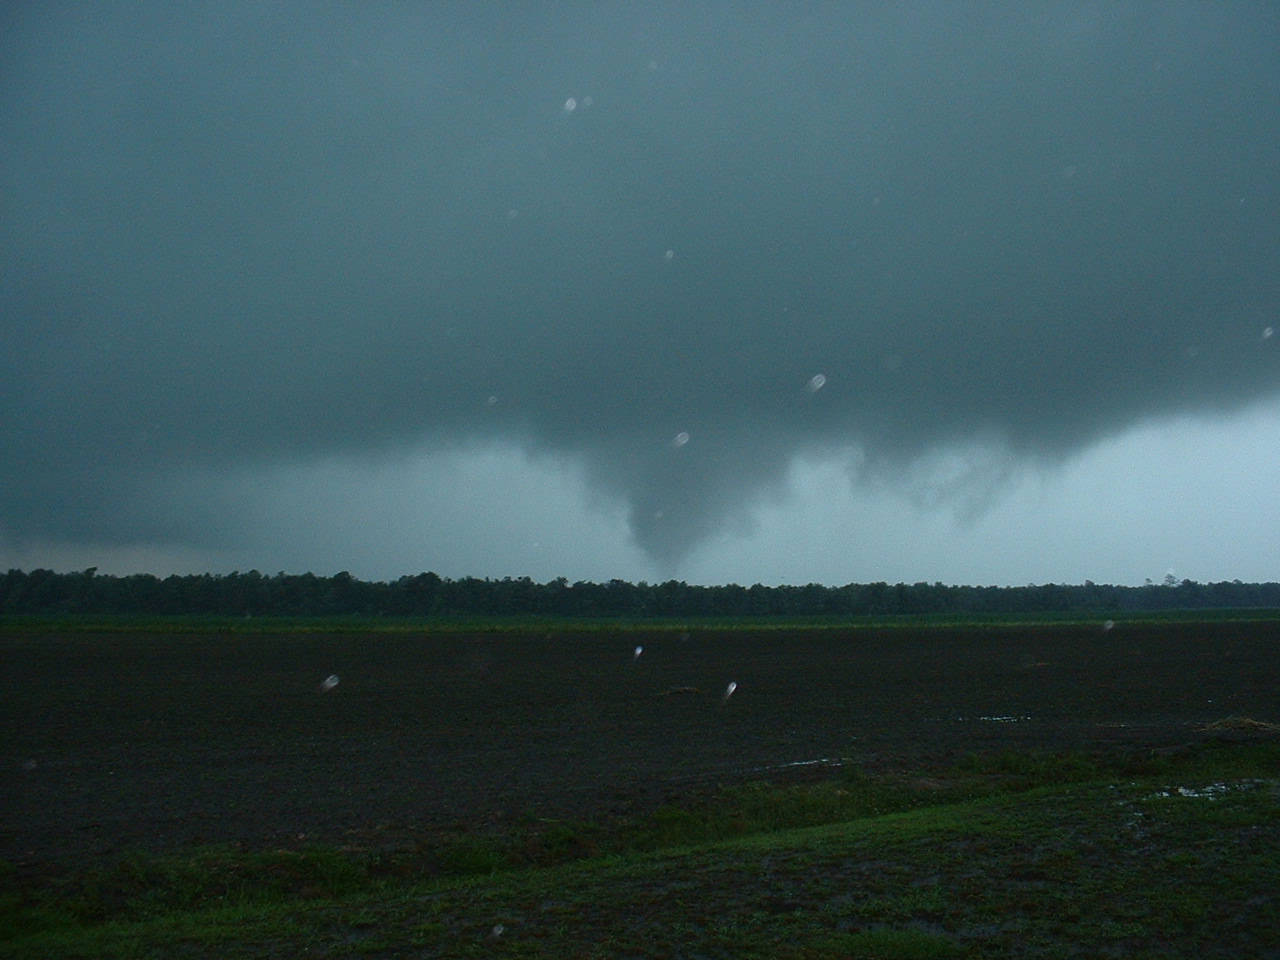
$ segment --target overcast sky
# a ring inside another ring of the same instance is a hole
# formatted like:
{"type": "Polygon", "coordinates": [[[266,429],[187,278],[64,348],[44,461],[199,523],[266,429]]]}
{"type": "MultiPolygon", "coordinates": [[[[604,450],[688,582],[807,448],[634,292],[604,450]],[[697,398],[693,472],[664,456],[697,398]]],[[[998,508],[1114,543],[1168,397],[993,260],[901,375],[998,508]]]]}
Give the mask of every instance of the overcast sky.
{"type": "Polygon", "coordinates": [[[995,584],[1280,578],[1280,6],[1251,3],[284,3],[4,4],[0,34],[0,566],[112,572],[346,571],[370,580],[416,573],[744,583],[906,581],[995,584]]]}

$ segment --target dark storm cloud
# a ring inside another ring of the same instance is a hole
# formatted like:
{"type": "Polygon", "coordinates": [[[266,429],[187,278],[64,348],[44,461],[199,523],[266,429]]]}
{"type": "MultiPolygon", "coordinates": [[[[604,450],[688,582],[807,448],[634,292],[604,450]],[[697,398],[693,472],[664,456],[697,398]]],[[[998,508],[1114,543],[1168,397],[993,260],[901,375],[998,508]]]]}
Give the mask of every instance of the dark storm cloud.
{"type": "Polygon", "coordinates": [[[794,453],[857,445],[869,469],[891,471],[936,448],[975,442],[1050,461],[1150,416],[1231,409],[1280,389],[1274,325],[1280,291],[1280,19],[1271,5],[849,4],[324,5],[13,5],[3,17],[0,65],[0,299],[7,345],[0,357],[0,532],[12,537],[213,541],[236,517],[206,479],[228,469],[488,438],[582,459],[593,482],[628,499],[634,536],[657,559],[672,561],[781,476],[794,453]]]}

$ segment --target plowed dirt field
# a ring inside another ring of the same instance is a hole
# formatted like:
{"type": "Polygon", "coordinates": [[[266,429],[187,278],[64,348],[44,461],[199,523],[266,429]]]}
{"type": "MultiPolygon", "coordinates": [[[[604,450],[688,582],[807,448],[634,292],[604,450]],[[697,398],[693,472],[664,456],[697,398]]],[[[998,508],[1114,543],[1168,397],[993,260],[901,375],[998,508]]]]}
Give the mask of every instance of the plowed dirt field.
{"type": "Polygon", "coordinates": [[[52,863],[208,842],[285,845],[307,842],[396,846],[433,830],[478,827],[521,816],[607,818],[729,782],[830,777],[832,764],[846,758],[869,770],[934,768],[972,752],[1008,747],[1160,749],[1194,741],[1202,726],[1235,714],[1280,722],[1280,624],[1270,622],[881,629],[624,631],[552,633],[193,634],[189,635],[0,633],[0,857],[16,864],[52,863]]]}

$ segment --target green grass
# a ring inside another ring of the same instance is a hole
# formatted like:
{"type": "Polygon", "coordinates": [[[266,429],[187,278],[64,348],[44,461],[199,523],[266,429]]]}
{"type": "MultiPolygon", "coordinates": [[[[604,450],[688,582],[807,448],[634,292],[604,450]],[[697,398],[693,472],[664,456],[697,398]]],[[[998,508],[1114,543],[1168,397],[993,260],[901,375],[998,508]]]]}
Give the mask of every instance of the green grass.
{"type": "Polygon", "coordinates": [[[722,789],[618,823],[578,823],[524,818],[503,832],[436,837],[409,852],[203,849],[169,857],[139,856],[37,883],[10,870],[0,875],[0,957],[278,957],[314,954],[335,957],[564,957],[907,958],[1008,956],[1251,956],[1280,942],[1280,744],[1267,742],[1207,744],[1176,755],[1004,753],[968,757],[953,769],[920,776],[871,777],[846,767],[824,782],[802,786],[759,783],[722,789]]]}
{"type": "Polygon", "coordinates": [[[473,615],[413,617],[347,615],[312,617],[265,616],[253,617],[123,615],[0,615],[0,631],[8,633],[131,633],[135,634],[220,633],[274,634],[289,633],[461,633],[478,632],[501,633],[613,633],[677,631],[870,629],[881,628],[953,628],[996,626],[1097,624],[1109,619],[1116,624],[1280,621],[1280,610],[1261,608],[1230,608],[1153,611],[1039,612],[996,614],[937,613],[931,614],[704,617],[566,617],[523,615],[473,615]]]}

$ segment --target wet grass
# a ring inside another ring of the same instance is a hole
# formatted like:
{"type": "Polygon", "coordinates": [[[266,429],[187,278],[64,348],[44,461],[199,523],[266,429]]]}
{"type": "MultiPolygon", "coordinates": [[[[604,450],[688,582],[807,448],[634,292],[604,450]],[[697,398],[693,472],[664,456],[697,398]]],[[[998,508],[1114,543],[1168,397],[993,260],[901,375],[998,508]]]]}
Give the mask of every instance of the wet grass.
{"type": "Polygon", "coordinates": [[[1280,941],[1280,749],[1271,737],[1237,742],[1212,742],[1172,753],[1063,754],[1009,751],[970,755],[950,769],[870,776],[847,764],[810,785],[754,783],[708,791],[683,803],[608,822],[548,821],[529,816],[497,831],[435,835],[408,849],[194,850],[179,856],[139,856],[55,876],[0,875],[0,956],[11,957],[370,957],[876,957],[1257,956],[1280,941]]]}
{"type": "Polygon", "coordinates": [[[946,613],[841,615],[790,615],[669,617],[665,616],[625,617],[610,616],[570,617],[531,614],[402,616],[380,615],[288,616],[229,616],[114,614],[0,615],[0,631],[9,635],[64,633],[129,634],[278,634],[529,633],[550,632],[555,634],[705,631],[842,630],[854,629],[979,627],[988,626],[1055,626],[1108,623],[1124,624],[1266,622],[1280,620],[1280,610],[1265,608],[1225,608],[1130,611],[1099,610],[1094,612],[946,613]]]}

